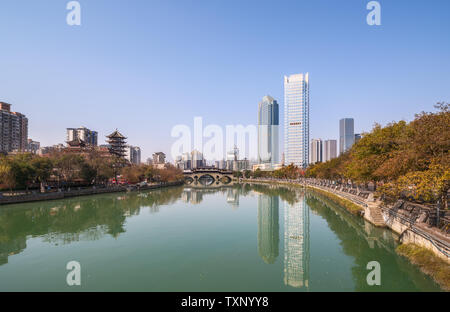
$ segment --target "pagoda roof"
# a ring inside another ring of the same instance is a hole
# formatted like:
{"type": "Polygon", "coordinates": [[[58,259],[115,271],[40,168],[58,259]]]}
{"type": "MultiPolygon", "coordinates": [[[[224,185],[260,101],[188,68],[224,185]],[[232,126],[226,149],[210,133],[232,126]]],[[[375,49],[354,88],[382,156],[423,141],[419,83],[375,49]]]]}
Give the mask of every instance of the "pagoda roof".
{"type": "Polygon", "coordinates": [[[124,136],[116,129],[113,133],[105,137],[110,138],[117,138],[126,139],[126,137],[124,136]]]}
{"type": "Polygon", "coordinates": [[[71,141],[67,141],[67,144],[71,147],[83,147],[87,144],[84,141],[79,138],[75,138],[77,139],[71,141]]]}

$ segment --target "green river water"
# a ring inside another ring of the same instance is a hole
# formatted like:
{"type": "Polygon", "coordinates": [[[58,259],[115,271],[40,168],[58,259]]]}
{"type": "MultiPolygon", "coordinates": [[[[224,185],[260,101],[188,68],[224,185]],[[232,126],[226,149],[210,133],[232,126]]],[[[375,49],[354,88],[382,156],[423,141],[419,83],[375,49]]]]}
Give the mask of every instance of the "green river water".
{"type": "Polygon", "coordinates": [[[219,188],[203,188],[175,187],[145,192],[105,194],[56,201],[38,202],[0,207],[0,291],[440,291],[439,287],[405,259],[396,254],[397,236],[389,230],[375,228],[361,218],[351,215],[341,207],[312,191],[277,186],[245,184],[219,188]],[[65,267],[70,260],[80,263],[81,286],[69,286],[65,279],[70,270],[65,267]],[[381,269],[381,286],[367,284],[367,263],[377,260],[381,269]]]}

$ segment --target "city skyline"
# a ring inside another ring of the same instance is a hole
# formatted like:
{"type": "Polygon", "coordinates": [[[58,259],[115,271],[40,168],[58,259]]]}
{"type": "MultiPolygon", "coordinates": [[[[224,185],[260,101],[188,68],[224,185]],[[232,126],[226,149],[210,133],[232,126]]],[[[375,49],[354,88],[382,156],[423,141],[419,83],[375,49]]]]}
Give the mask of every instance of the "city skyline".
{"type": "MultiPolygon", "coordinates": [[[[432,110],[437,101],[449,101],[450,63],[447,53],[450,43],[441,30],[450,28],[446,14],[450,9],[449,1],[436,1],[430,3],[399,1],[382,3],[383,21],[381,26],[369,26],[366,22],[367,9],[364,1],[350,1],[335,3],[327,1],[287,1],[281,7],[261,0],[257,6],[239,3],[240,10],[235,10],[237,2],[192,4],[137,1],[132,8],[125,3],[110,5],[108,1],[82,2],[82,26],[70,27],[65,22],[65,3],[38,2],[32,4],[19,0],[0,3],[0,33],[10,48],[0,51],[0,100],[14,105],[16,111],[23,112],[29,119],[29,137],[45,146],[65,142],[64,129],[70,125],[84,125],[99,132],[99,144],[117,126],[130,138],[129,144],[141,146],[144,160],[157,150],[169,154],[171,141],[170,130],[176,124],[192,125],[193,116],[202,116],[207,124],[256,124],[254,106],[265,93],[279,100],[280,110],[284,109],[282,77],[293,73],[309,72],[314,82],[311,92],[311,137],[338,139],[338,127],[334,121],[349,115],[357,120],[356,134],[369,131],[375,122],[385,125],[394,120],[412,120],[416,112],[432,110]],[[260,44],[268,42],[284,49],[261,49],[260,44]],[[259,18],[267,13],[274,21],[270,25],[259,18]],[[418,77],[425,77],[420,88],[412,88],[418,77]],[[309,29],[300,35],[297,29],[309,29]]],[[[283,137],[283,120],[280,121],[280,137],[283,137]]]]}

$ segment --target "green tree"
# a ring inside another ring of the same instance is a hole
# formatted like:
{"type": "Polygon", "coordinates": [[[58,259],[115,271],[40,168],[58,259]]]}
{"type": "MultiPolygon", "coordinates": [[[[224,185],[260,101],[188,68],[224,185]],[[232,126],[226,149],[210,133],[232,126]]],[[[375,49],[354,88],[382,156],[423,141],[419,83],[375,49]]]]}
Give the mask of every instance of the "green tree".
{"type": "Polygon", "coordinates": [[[39,183],[41,186],[45,183],[47,182],[51,175],[53,170],[53,163],[50,158],[40,157],[34,157],[31,161],[31,165],[34,169],[34,176],[35,182],[39,183]]]}
{"type": "Polygon", "coordinates": [[[16,185],[16,181],[12,168],[10,160],[6,157],[2,156],[0,159],[0,184],[4,187],[8,188],[11,192],[16,185]]]}

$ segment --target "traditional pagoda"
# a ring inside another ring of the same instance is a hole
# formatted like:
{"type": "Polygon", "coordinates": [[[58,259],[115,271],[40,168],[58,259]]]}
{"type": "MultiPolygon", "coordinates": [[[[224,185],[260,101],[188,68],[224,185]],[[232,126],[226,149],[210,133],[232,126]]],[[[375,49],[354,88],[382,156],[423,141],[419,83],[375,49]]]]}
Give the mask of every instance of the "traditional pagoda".
{"type": "Polygon", "coordinates": [[[113,133],[105,137],[109,138],[108,139],[107,142],[108,142],[110,146],[109,148],[109,152],[113,155],[117,156],[121,158],[124,158],[126,153],[125,151],[126,145],[126,139],[128,139],[124,136],[116,129],[113,133]]]}

